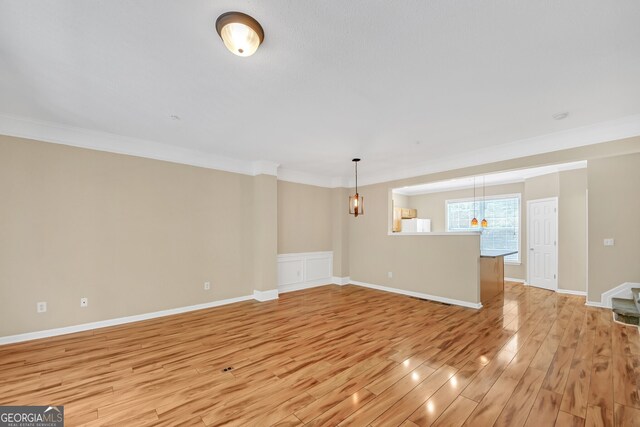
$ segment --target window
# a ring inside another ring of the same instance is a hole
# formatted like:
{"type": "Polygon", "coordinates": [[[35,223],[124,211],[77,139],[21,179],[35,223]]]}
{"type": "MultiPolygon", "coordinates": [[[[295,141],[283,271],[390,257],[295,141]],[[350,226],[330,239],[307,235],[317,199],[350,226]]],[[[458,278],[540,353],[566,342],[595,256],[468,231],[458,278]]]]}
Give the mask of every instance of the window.
{"type": "Polygon", "coordinates": [[[505,257],[506,262],[520,263],[520,194],[514,195],[495,196],[488,198],[484,201],[478,199],[475,203],[475,216],[480,222],[484,217],[488,222],[488,227],[484,229],[480,227],[471,227],[470,223],[474,215],[474,203],[473,199],[446,201],[447,231],[451,232],[474,231],[481,230],[481,250],[518,250],[517,254],[505,257]]]}

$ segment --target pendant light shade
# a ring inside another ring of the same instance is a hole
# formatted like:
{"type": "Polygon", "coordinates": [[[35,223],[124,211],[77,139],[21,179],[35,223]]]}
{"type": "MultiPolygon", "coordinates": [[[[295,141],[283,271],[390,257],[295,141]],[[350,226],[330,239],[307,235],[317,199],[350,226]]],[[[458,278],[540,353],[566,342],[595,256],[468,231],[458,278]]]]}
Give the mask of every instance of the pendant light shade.
{"type": "Polygon", "coordinates": [[[473,218],[470,223],[471,227],[477,227],[478,225],[478,220],[476,216],[476,193],[475,176],[473,179],[473,204],[474,214],[473,218]]]}
{"type": "Polygon", "coordinates": [[[255,19],[248,15],[238,12],[228,12],[219,16],[216,22],[216,30],[223,41],[228,50],[238,56],[247,57],[253,55],[264,40],[264,32],[261,26],[255,19]]]}
{"type": "MultiPolygon", "coordinates": [[[[483,175],[483,212],[486,214],[485,192],[485,178],[483,175]]],[[[484,217],[481,222],[481,227],[483,228],[487,228],[488,226],[488,222],[484,217]]]]}
{"type": "Polygon", "coordinates": [[[355,165],[355,195],[349,197],[349,213],[357,217],[364,214],[364,196],[359,195],[358,191],[357,182],[357,165],[360,160],[359,158],[355,158],[351,161],[353,161],[355,165]]]}

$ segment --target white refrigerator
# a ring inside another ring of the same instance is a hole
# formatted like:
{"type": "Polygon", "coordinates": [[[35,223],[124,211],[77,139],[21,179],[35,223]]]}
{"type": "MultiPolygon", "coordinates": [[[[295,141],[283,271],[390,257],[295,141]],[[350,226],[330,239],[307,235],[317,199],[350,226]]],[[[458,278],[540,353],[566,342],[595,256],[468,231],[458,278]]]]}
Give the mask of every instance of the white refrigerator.
{"type": "Polygon", "coordinates": [[[411,219],[401,219],[401,232],[431,232],[431,219],[426,219],[415,218],[411,219]]]}

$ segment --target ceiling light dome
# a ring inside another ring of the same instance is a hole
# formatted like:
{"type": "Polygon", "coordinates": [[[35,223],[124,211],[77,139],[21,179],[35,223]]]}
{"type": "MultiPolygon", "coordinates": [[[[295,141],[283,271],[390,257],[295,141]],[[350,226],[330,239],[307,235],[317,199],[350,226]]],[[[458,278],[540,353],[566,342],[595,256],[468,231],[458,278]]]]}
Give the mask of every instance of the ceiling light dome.
{"type": "Polygon", "coordinates": [[[228,50],[238,56],[247,57],[254,54],[264,39],[264,32],[262,27],[255,19],[250,16],[240,12],[228,12],[219,16],[216,22],[216,29],[228,50]]]}

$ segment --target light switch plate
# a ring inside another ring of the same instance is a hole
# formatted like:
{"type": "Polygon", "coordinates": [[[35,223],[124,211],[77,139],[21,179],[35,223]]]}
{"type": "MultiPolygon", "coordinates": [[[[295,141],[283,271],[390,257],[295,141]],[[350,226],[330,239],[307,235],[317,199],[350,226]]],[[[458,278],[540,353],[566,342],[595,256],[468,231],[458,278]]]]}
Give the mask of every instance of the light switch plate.
{"type": "Polygon", "coordinates": [[[605,239],[604,240],[604,246],[614,246],[614,242],[615,243],[613,238],[607,238],[605,239]]]}

